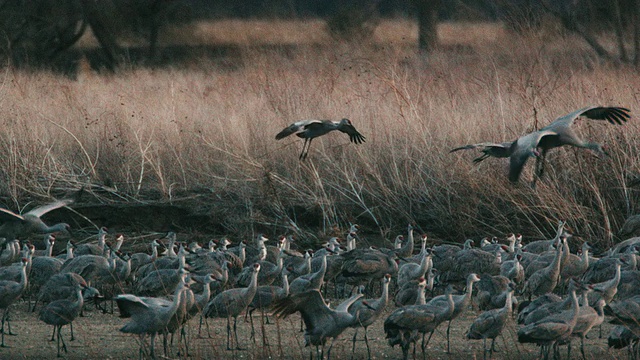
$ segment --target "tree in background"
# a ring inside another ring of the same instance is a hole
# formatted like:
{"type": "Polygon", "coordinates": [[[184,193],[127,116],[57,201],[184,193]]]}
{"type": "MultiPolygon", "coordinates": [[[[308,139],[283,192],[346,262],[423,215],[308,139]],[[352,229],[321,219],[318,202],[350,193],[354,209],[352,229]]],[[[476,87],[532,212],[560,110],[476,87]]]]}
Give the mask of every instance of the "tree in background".
{"type": "Polygon", "coordinates": [[[437,26],[438,20],[438,12],[440,5],[440,0],[411,0],[412,5],[414,6],[417,12],[418,24],[418,46],[420,50],[428,53],[434,49],[438,44],[437,26]]]}
{"type": "Polygon", "coordinates": [[[556,2],[548,0],[540,0],[548,12],[560,20],[565,29],[577,34],[584,39],[600,58],[604,60],[619,63],[631,63],[638,67],[640,66],[640,0],[615,0],[605,1],[585,0],[556,2]],[[607,49],[596,35],[599,32],[612,34],[615,38],[617,53],[607,49]],[[629,55],[628,46],[628,38],[631,38],[633,52],[629,55]]]}

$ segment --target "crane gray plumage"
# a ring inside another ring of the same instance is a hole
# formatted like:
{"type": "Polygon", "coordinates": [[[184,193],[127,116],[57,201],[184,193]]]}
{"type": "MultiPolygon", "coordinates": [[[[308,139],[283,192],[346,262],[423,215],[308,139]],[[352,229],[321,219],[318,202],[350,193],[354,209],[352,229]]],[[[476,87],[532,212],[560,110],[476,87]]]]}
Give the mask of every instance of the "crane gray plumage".
{"type": "Polygon", "coordinates": [[[15,213],[8,209],[0,208],[0,219],[3,223],[0,226],[0,256],[4,250],[5,243],[17,239],[21,239],[35,233],[40,234],[46,234],[58,232],[69,232],[70,225],[66,223],[60,223],[50,226],[44,223],[41,219],[42,216],[49,212],[68,205],[72,203],[73,199],[65,199],[41,206],[35,208],[22,215],[15,213]]]}
{"type": "Polygon", "coordinates": [[[222,292],[209,301],[203,310],[204,318],[214,317],[223,318],[227,318],[227,349],[231,350],[231,333],[230,318],[234,317],[234,327],[233,327],[236,345],[236,349],[240,349],[237,334],[237,317],[244,311],[245,311],[255,295],[257,290],[257,280],[260,269],[260,265],[257,263],[253,265],[254,270],[250,285],[246,288],[237,288],[226,290],[222,292]]]}
{"type": "Polygon", "coordinates": [[[432,256],[428,251],[423,255],[419,264],[412,263],[408,263],[401,265],[398,271],[398,278],[397,282],[400,287],[406,283],[410,281],[419,279],[425,277],[425,274],[430,271],[433,266],[432,256]]]}
{"type": "MultiPolygon", "coordinates": [[[[289,287],[288,276],[286,272],[282,272],[282,286],[275,286],[271,285],[258,287],[255,295],[248,307],[249,311],[248,312],[252,328],[251,334],[251,338],[254,338],[255,334],[253,323],[252,313],[257,309],[261,310],[263,317],[264,315],[264,310],[269,309],[278,301],[285,298],[289,295],[289,287]]],[[[268,316],[267,318],[267,324],[268,322],[268,316]]]]}
{"type": "Polygon", "coordinates": [[[426,302],[418,302],[419,299],[425,299],[425,290],[432,291],[435,277],[435,269],[432,268],[428,274],[427,279],[423,278],[406,283],[396,291],[394,298],[394,302],[397,307],[416,304],[426,304],[426,302]]]}
{"type": "Polygon", "coordinates": [[[549,316],[535,323],[530,324],[523,327],[518,330],[518,341],[521,343],[534,343],[541,346],[541,353],[547,359],[551,347],[557,342],[568,340],[575,325],[579,314],[579,307],[575,289],[572,289],[571,294],[572,303],[571,310],[549,316]]]}
{"type": "Polygon", "coordinates": [[[525,282],[523,293],[529,295],[529,300],[533,296],[539,296],[553,291],[559,282],[561,259],[563,248],[561,245],[556,250],[556,254],[551,264],[546,267],[535,272],[525,282]]]}
{"type": "Polygon", "coordinates": [[[594,307],[589,306],[589,304],[584,304],[580,306],[577,320],[570,337],[568,341],[568,354],[567,358],[571,359],[571,338],[579,338],[581,342],[580,347],[581,353],[584,360],[587,360],[584,350],[584,340],[591,329],[602,324],[604,320],[604,311],[605,301],[601,299],[596,302],[594,307]]]}
{"type": "Polygon", "coordinates": [[[77,284],[75,289],[76,299],[62,299],[51,302],[42,308],[39,314],[39,319],[47,324],[54,326],[54,333],[57,329],[57,356],[60,357],[61,345],[66,354],[68,351],[61,334],[61,328],[65,325],[71,324],[79,315],[82,309],[84,302],[84,298],[82,292],[83,287],[81,284],[77,284]]]}
{"type": "Polygon", "coordinates": [[[75,251],[75,255],[94,255],[103,256],[105,252],[106,238],[108,231],[107,227],[101,227],[98,232],[98,242],[94,244],[95,243],[86,243],[77,245],[75,251]]]}
{"type": "MultiPolygon", "coordinates": [[[[474,273],[470,273],[466,279],[466,290],[465,294],[452,296],[454,303],[454,310],[447,316],[448,324],[446,332],[447,340],[447,353],[450,353],[450,330],[451,322],[466,310],[471,302],[471,297],[473,290],[474,283],[480,281],[480,277],[474,273]]],[[[435,297],[428,302],[427,305],[442,306],[448,301],[447,295],[441,295],[435,297]]]]}
{"type": "Polygon", "coordinates": [[[558,118],[550,124],[537,131],[525,135],[517,139],[512,145],[513,149],[510,158],[510,163],[509,180],[516,183],[528,158],[532,156],[538,156],[537,165],[537,176],[542,176],[544,171],[544,160],[547,152],[553,148],[560,147],[565,145],[593,150],[602,156],[606,154],[601,145],[597,143],[585,141],[575,133],[572,127],[576,119],[583,117],[594,120],[605,120],[614,125],[622,125],[630,118],[629,109],[618,107],[589,106],[565,115],[558,118]],[[542,149],[538,154],[537,149],[542,149]]]}
{"type": "MultiPolygon", "coordinates": [[[[305,346],[315,346],[318,353],[320,346],[324,349],[327,339],[335,339],[346,329],[356,324],[358,320],[358,314],[352,314],[347,310],[352,304],[362,296],[362,294],[357,294],[341,303],[335,310],[328,307],[319,291],[314,289],[298,294],[292,294],[274,304],[274,314],[279,317],[284,318],[296,312],[300,312],[306,328],[304,336],[305,340],[305,346]]],[[[327,354],[327,359],[330,359],[331,348],[334,342],[333,340],[327,354]]],[[[321,354],[318,359],[322,358],[321,354]]]]}
{"type": "Polygon", "coordinates": [[[506,292],[516,284],[512,283],[510,279],[501,275],[497,275],[495,276],[483,276],[478,283],[476,287],[478,289],[476,297],[478,306],[480,310],[488,310],[500,308],[504,306],[504,302],[506,299],[506,292]]]}
{"type": "Polygon", "coordinates": [[[510,287],[506,292],[505,306],[498,309],[492,309],[485,312],[476,318],[470,327],[466,335],[467,339],[483,339],[483,351],[484,357],[486,360],[486,352],[489,351],[491,357],[495,348],[495,340],[498,335],[500,335],[506,324],[510,314],[512,313],[512,300],[514,289],[510,287]],[[491,339],[492,341],[490,349],[487,349],[486,344],[486,339],[491,339]]]}
{"type": "Polygon", "coordinates": [[[408,234],[406,239],[400,248],[394,249],[393,250],[398,257],[406,258],[410,257],[413,253],[415,241],[414,238],[414,228],[410,223],[407,230],[408,234]]]}
{"type": "Polygon", "coordinates": [[[368,359],[371,359],[371,354],[368,339],[368,327],[374,323],[380,316],[388,304],[389,300],[388,292],[391,279],[391,274],[386,274],[382,281],[382,293],[380,297],[376,299],[358,299],[347,309],[351,314],[358,319],[355,325],[350,326],[356,329],[353,336],[352,357],[354,356],[358,330],[362,326],[365,332],[364,338],[367,349],[368,359]]]}
{"type": "Polygon", "coordinates": [[[60,273],[52,275],[41,287],[36,300],[31,311],[35,311],[36,306],[38,302],[47,303],[57,300],[66,298],[75,293],[75,289],[79,284],[84,287],[88,287],[84,278],[79,274],[71,272],[67,272],[65,273],[60,273]]]}
{"type": "Polygon", "coordinates": [[[466,145],[452,149],[448,152],[453,153],[462,150],[469,150],[478,149],[482,154],[482,155],[474,159],[472,163],[479,163],[485,159],[489,157],[502,158],[507,158],[511,156],[512,152],[512,145],[513,141],[508,141],[510,142],[496,143],[486,142],[466,145]]]}
{"type": "Polygon", "coordinates": [[[338,130],[349,135],[350,140],[352,143],[359,144],[364,143],[366,139],[362,134],[357,131],[349,119],[344,118],[338,122],[336,122],[329,120],[304,120],[298,121],[290,125],[277,134],[275,138],[279,140],[293,134],[301,138],[305,139],[302,151],[299,157],[300,160],[304,160],[307,156],[311,141],[315,138],[326,134],[334,130],[338,130]]]}
{"type": "Polygon", "coordinates": [[[410,344],[416,341],[418,333],[423,333],[421,346],[423,354],[423,358],[426,356],[425,349],[435,330],[439,325],[450,317],[454,310],[455,304],[452,295],[452,288],[448,287],[445,296],[447,300],[446,303],[438,302],[430,304],[420,305],[409,305],[397,309],[388,316],[384,323],[384,330],[390,346],[401,345],[404,360],[408,358],[408,351],[410,344]],[[426,333],[430,334],[426,344],[424,340],[426,333]]]}
{"type": "Polygon", "coordinates": [[[179,286],[175,289],[174,296],[172,301],[158,298],[143,298],[130,294],[117,295],[114,299],[116,301],[122,317],[130,317],[130,321],[119,330],[124,333],[138,334],[140,338],[140,356],[142,357],[145,343],[144,339],[147,334],[151,336],[150,345],[150,355],[155,360],[155,338],[158,333],[164,332],[169,322],[177,310],[180,306],[180,301],[184,299],[180,295],[185,288],[182,282],[183,286],[179,286]]]}
{"type": "Polygon", "coordinates": [[[0,281],[0,309],[4,309],[3,315],[1,320],[2,324],[1,328],[2,336],[0,347],[5,347],[5,343],[4,340],[5,334],[12,334],[8,318],[10,306],[20,298],[26,289],[28,281],[26,271],[27,263],[26,259],[23,259],[21,268],[21,277],[20,282],[18,282],[7,280],[0,281]],[[5,330],[5,321],[9,329],[5,330]]]}

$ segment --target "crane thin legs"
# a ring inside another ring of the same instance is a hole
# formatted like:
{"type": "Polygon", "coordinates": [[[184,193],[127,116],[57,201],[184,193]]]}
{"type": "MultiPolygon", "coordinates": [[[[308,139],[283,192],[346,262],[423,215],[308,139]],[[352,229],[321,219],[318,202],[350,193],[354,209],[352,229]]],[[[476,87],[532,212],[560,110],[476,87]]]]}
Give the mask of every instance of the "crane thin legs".
{"type": "Polygon", "coordinates": [[[239,350],[244,350],[244,348],[241,348],[238,341],[237,328],[237,317],[238,316],[234,317],[234,327],[233,325],[234,334],[236,345],[236,349],[239,350]]]}
{"type": "Polygon", "coordinates": [[[232,350],[230,346],[231,331],[230,318],[231,317],[227,317],[227,350],[232,350]]]}
{"type": "Polygon", "coordinates": [[[5,326],[5,321],[7,320],[8,308],[7,306],[4,311],[1,322],[1,330],[2,334],[0,347],[7,347],[5,344],[4,340],[5,334],[4,328],[5,326]]]}
{"type": "Polygon", "coordinates": [[[312,139],[313,138],[305,138],[302,151],[299,157],[300,160],[305,160],[307,157],[310,146],[312,139]]]}
{"type": "Polygon", "coordinates": [[[62,325],[57,325],[57,357],[61,357],[60,352],[61,346],[60,346],[62,343],[62,348],[66,354],[68,351],[61,334],[61,331],[62,325]]]}
{"type": "Polygon", "coordinates": [[[198,333],[198,337],[201,338],[201,330],[203,321],[203,319],[206,326],[207,331],[208,335],[208,338],[212,338],[210,331],[210,328],[207,319],[201,313],[200,318],[198,333]]]}

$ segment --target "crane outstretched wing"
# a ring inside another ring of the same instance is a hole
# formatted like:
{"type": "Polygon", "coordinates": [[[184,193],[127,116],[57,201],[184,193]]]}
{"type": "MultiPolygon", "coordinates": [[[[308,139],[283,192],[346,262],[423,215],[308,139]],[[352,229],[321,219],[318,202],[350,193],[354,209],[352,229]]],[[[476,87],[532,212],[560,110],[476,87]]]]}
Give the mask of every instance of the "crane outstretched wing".
{"type": "Polygon", "coordinates": [[[366,139],[362,134],[357,131],[353,125],[345,125],[339,130],[344,133],[348,134],[351,142],[356,144],[360,144],[364,143],[366,139]]]}
{"type": "Polygon", "coordinates": [[[614,125],[621,125],[626,122],[631,117],[629,109],[621,107],[612,107],[590,106],[575,111],[560,117],[550,124],[540,130],[552,130],[557,127],[561,126],[566,127],[570,126],[574,121],[580,117],[584,117],[595,120],[605,120],[614,125]]]}
{"type": "Polygon", "coordinates": [[[305,130],[306,126],[311,126],[314,124],[319,124],[323,122],[320,120],[316,120],[310,119],[312,120],[301,120],[294,123],[285,128],[280,132],[276,135],[275,140],[279,140],[288,136],[292,134],[298,133],[305,130]]]}

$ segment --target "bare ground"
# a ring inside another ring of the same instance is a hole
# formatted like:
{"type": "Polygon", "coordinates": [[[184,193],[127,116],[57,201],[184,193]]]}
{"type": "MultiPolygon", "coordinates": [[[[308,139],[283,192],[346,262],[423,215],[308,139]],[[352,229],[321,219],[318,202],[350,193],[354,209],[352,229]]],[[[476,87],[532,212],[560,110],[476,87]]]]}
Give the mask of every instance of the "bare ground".
{"type": "MultiPolygon", "coordinates": [[[[206,338],[206,331],[203,326],[203,338],[198,338],[198,318],[192,319],[188,325],[190,353],[192,359],[204,358],[211,359],[300,359],[309,357],[309,348],[304,348],[303,333],[299,331],[299,316],[295,315],[279,320],[277,324],[264,324],[268,346],[263,346],[259,312],[255,312],[256,328],[256,343],[250,340],[250,324],[238,319],[238,332],[241,345],[248,349],[240,351],[226,351],[226,321],[222,319],[209,319],[212,338],[206,338]]],[[[73,359],[137,359],[139,347],[137,337],[117,331],[128,320],[118,318],[117,314],[104,314],[100,311],[90,310],[74,322],[75,340],[69,341],[69,327],[63,328],[63,335],[67,341],[68,353],[64,358],[73,359]]],[[[27,311],[27,303],[22,301],[11,308],[12,330],[18,336],[8,336],[4,339],[9,348],[0,348],[0,359],[31,359],[54,358],[56,354],[56,343],[50,341],[52,328],[37,319],[37,311],[33,313],[27,311]]],[[[475,317],[476,312],[468,311],[453,322],[451,330],[451,355],[446,354],[445,324],[441,325],[432,340],[427,353],[428,359],[463,359],[482,358],[482,341],[465,341],[464,334],[475,317]]],[[[499,359],[533,359],[538,357],[538,347],[528,344],[522,345],[516,342],[516,326],[512,323],[497,342],[499,352],[493,357],[499,359]]],[[[373,359],[402,358],[402,353],[398,347],[391,349],[384,338],[382,324],[391,309],[369,329],[369,339],[373,359]]],[[[593,331],[586,343],[587,358],[610,359],[623,358],[627,356],[626,350],[607,349],[606,340],[611,325],[605,323],[602,340],[598,338],[597,329],[593,331]]],[[[332,350],[332,359],[349,359],[354,330],[348,329],[338,338],[332,350]]],[[[364,341],[357,341],[355,355],[356,359],[367,359],[367,353],[364,341]]],[[[156,354],[162,354],[161,337],[156,340],[156,354]]],[[[579,347],[574,345],[571,358],[579,359],[579,347]]],[[[174,345],[172,358],[180,358],[174,345]]],[[[566,358],[566,346],[561,354],[566,358]]],[[[363,333],[362,328],[358,334],[360,340],[363,333]]],[[[421,357],[419,347],[417,357],[421,357]]]]}

